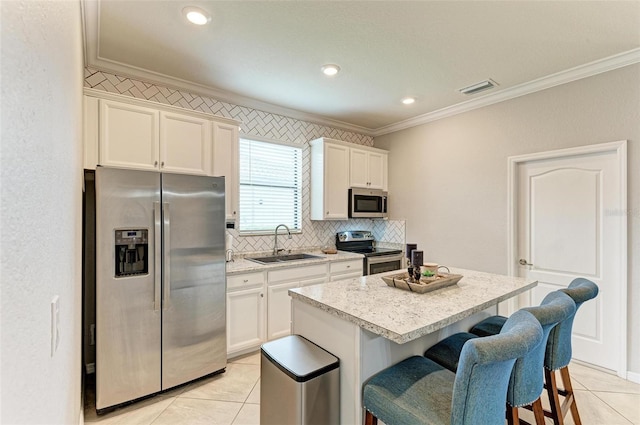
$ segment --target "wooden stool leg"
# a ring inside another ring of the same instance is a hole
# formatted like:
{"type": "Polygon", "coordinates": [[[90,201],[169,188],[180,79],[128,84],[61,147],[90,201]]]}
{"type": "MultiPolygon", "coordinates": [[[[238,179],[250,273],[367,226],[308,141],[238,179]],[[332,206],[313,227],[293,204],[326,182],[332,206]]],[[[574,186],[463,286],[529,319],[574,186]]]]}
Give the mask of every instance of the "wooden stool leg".
{"type": "Polygon", "coordinates": [[[510,425],[518,425],[519,423],[518,407],[513,407],[507,404],[506,407],[506,414],[507,424],[510,425]]]}
{"type": "Polygon", "coordinates": [[[542,405],[541,398],[538,398],[537,400],[533,402],[532,407],[532,409],[534,414],[536,425],[545,425],[545,421],[544,417],[545,417],[542,405]]]}
{"type": "Polygon", "coordinates": [[[544,369],[545,375],[546,387],[548,395],[551,408],[551,416],[555,425],[564,425],[563,416],[558,394],[558,390],[555,375],[555,371],[544,369]]]}
{"type": "Polygon", "coordinates": [[[575,425],[582,425],[577,406],[574,393],[571,382],[568,366],[566,366],[562,368],[561,367],[560,372],[561,376],[565,392],[566,392],[566,401],[569,405],[575,425]]]}
{"type": "Polygon", "coordinates": [[[377,425],[378,423],[378,419],[372,413],[367,410],[365,410],[365,425],[377,425]]]}

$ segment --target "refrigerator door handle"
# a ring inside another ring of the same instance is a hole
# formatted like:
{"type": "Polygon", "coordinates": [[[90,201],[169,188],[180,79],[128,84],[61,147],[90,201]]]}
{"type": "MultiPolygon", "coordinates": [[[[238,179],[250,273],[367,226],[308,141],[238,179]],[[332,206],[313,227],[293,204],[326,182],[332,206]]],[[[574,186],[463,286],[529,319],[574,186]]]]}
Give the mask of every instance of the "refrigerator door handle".
{"type": "Polygon", "coordinates": [[[161,307],[161,264],[162,243],[161,224],[161,215],[160,202],[155,201],[154,203],[154,240],[155,244],[154,251],[154,311],[159,311],[161,307]]]}
{"type": "Polygon", "coordinates": [[[170,268],[170,252],[171,248],[170,227],[170,211],[168,202],[163,202],[163,239],[164,243],[163,250],[163,280],[164,284],[163,291],[163,309],[168,309],[170,306],[170,296],[171,284],[170,275],[171,277],[170,268]]]}

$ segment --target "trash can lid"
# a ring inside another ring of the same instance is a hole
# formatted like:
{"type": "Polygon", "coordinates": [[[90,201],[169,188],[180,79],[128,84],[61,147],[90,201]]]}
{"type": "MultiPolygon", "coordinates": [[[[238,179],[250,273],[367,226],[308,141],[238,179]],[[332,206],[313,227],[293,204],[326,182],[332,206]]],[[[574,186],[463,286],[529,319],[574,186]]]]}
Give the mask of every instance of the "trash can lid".
{"type": "Polygon", "coordinates": [[[275,365],[282,371],[297,382],[305,382],[339,367],[339,359],[325,350],[301,336],[297,335],[290,335],[279,339],[265,343],[261,347],[261,352],[275,365]]]}

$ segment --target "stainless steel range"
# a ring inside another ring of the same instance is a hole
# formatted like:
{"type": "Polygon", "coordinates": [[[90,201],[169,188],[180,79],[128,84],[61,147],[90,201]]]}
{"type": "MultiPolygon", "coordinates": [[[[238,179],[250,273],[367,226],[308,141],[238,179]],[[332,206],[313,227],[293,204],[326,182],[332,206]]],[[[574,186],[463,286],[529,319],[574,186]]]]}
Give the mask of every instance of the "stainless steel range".
{"type": "Polygon", "coordinates": [[[402,261],[404,257],[401,250],[397,249],[379,248],[375,247],[375,241],[370,231],[345,231],[336,233],[336,248],[339,250],[364,254],[363,267],[363,275],[368,275],[390,271],[397,270],[403,267],[402,261]]]}

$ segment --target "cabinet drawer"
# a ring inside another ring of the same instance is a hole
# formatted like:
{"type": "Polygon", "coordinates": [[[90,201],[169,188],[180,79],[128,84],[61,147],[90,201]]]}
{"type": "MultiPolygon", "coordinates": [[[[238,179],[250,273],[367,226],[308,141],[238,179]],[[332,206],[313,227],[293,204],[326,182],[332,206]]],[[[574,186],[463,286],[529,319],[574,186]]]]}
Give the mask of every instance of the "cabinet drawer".
{"type": "Polygon", "coordinates": [[[280,282],[284,282],[296,280],[297,281],[311,279],[315,277],[324,276],[326,277],[327,272],[327,268],[326,264],[319,265],[282,269],[268,272],[268,280],[269,284],[280,282]]]}
{"type": "Polygon", "coordinates": [[[227,279],[227,290],[231,290],[240,288],[244,288],[252,286],[262,285],[264,282],[264,273],[250,273],[252,274],[247,274],[228,276],[227,279]]]}
{"type": "Polygon", "coordinates": [[[350,261],[338,262],[331,263],[330,267],[330,271],[331,275],[339,273],[356,272],[362,273],[363,269],[363,264],[362,260],[354,260],[350,261]]]}

